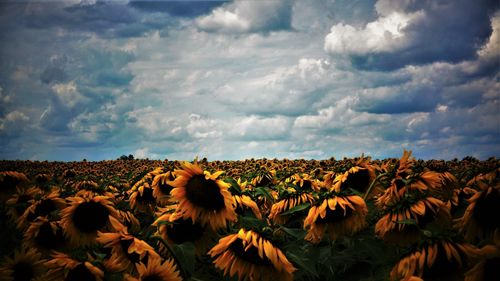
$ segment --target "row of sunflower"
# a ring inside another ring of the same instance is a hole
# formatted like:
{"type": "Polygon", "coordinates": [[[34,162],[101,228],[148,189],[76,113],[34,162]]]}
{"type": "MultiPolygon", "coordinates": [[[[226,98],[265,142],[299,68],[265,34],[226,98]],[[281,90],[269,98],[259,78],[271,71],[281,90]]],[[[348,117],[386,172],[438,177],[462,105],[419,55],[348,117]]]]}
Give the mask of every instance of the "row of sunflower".
{"type": "Polygon", "coordinates": [[[50,163],[16,162],[13,166],[22,172],[37,167],[38,173],[30,175],[31,180],[23,173],[11,171],[0,172],[0,207],[2,212],[0,248],[4,259],[0,266],[0,280],[335,280],[499,280],[500,273],[500,221],[497,216],[500,210],[499,162],[494,159],[485,162],[469,159],[448,162],[415,160],[407,150],[401,158],[372,161],[368,158],[317,161],[267,160],[197,162],[157,161],[154,169],[145,161],[107,161],[96,169],[93,163],[72,163],[65,169],[50,167],[50,163]]]}

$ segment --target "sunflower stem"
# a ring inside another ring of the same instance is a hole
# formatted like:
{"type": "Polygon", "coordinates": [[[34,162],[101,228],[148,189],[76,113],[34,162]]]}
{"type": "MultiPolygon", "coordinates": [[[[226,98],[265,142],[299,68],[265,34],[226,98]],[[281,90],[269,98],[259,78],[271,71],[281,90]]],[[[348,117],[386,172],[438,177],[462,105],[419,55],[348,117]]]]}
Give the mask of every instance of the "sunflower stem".
{"type": "Polygon", "coordinates": [[[380,178],[381,178],[387,174],[383,173],[381,174],[380,174],[373,180],[365,193],[363,197],[363,200],[366,200],[367,197],[370,193],[376,182],[380,180],[380,178]]]}

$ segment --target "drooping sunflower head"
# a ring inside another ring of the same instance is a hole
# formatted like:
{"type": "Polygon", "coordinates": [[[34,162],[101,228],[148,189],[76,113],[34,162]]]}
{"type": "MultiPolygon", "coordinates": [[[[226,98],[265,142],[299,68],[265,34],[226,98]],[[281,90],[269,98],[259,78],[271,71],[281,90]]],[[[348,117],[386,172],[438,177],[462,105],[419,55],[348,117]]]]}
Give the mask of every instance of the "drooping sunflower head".
{"type": "Polygon", "coordinates": [[[295,212],[293,216],[282,215],[287,211],[299,205],[306,204],[311,204],[314,202],[314,198],[312,194],[308,192],[298,192],[293,188],[289,188],[278,194],[281,199],[273,204],[270,211],[269,218],[273,221],[278,224],[284,224],[288,223],[293,220],[296,220],[302,222],[303,216],[304,218],[307,211],[308,210],[304,210],[304,212],[295,212]]]}
{"type": "Polygon", "coordinates": [[[305,238],[305,239],[313,243],[319,243],[323,238],[326,233],[330,239],[335,240],[340,236],[353,234],[361,229],[365,226],[365,220],[368,210],[365,201],[360,197],[356,195],[349,196],[333,196],[329,198],[325,198],[310,209],[308,214],[304,221],[304,228],[309,230],[305,238]]]}
{"type": "Polygon", "coordinates": [[[63,210],[61,222],[64,232],[72,244],[77,245],[85,245],[94,244],[97,236],[97,231],[102,231],[107,228],[112,228],[111,224],[111,220],[116,220],[118,215],[112,203],[107,196],[96,196],[91,198],[73,197],[67,198],[70,203],[70,205],[63,210]]]}
{"type": "Polygon", "coordinates": [[[240,229],[238,233],[226,236],[220,239],[218,244],[211,249],[208,253],[214,258],[214,263],[217,268],[224,271],[224,275],[228,275],[232,276],[237,275],[239,280],[244,280],[248,277],[248,280],[292,280],[295,269],[280,249],[276,247],[268,240],[262,237],[257,233],[251,230],[240,229]]]}
{"type": "Polygon", "coordinates": [[[105,266],[108,270],[116,272],[124,271],[131,272],[135,269],[135,265],[141,262],[144,262],[151,257],[158,255],[152,247],[144,241],[137,238],[124,231],[119,231],[121,232],[103,233],[99,232],[96,240],[106,248],[111,248],[111,255],[108,260],[105,261],[105,266]]]}
{"type": "Polygon", "coordinates": [[[156,205],[156,201],[153,195],[153,188],[146,182],[136,188],[130,195],[129,199],[130,205],[135,211],[140,212],[152,212],[156,205]]]}
{"type": "Polygon", "coordinates": [[[42,259],[42,255],[34,249],[23,248],[19,251],[15,251],[13,258],[7,257],[0,265],[0,280],[24,280],[36,280],[37,277],[40,277],[46,273],[46,269],[43,265],[46,260],[42,259]]]}
{"type": "Polygon", "coordinates": [[[174,188],[167,182],[175,180],[175,175],[173,172],[169,171],[168,172],[160,174],[155,176],[152,183],[153,193],[153,195],[157,202],[158,203],[162,206],[169,203],[170,195],[170,191],[174,188]]]}
{"type": "Polygon", "coordinates": [[[485,246],[475,252],[475,256],[476,260],[475,264],[465,275],[465,281],[493,281],[497,280],[500,275],[500,230],[496,230],[494,235],[492,244],[485,245],[485,246]]]}
{"type": "Polygon", "coordinates": [[[53,217],[58,218],[60,210],[66,207],[66,201],[58,196],[60,196],[59,191],[55,190],[50,193],[43,195],[40,199],[36,200],[30,200],[31,204],[24,212],[22,216],[18,218],[17,226],[20,230],[28,226],[30,222],[34,221],[36,218],[49,216],[53,217]]]}
{"type": "Polygon", "coordinates": [[[63,233],[63,231],[58,221],[51,221],[44,217],[38,217],[35,221],[31,223],[26,231],[25,230],[23,241],[25,244],[33,248],[36,248],[42,251],[47,252],[53,250],[58,250],[63,247],[66,243],[66,239],[63,233]]]}
{"type": "Polygon", "coordinates": [[[442,201],[433,197],[426,197],[418,200],[407,202],[402,202],[388,210],[382,218],[375,224],[375,234],[386,242],[392,243],[403,246],[417,242],[422,238],[420,229],[425,229],[428,225],[432,224],[441,228],[451,227],[451,217],[449,209],[442,201]]]}
{"type": "Polygon", "coordinates": [[[375,178],[375,174],[374,170],[359,166],[354,166],[347,171],[339,177],[335,183],[334,190],[338,192],[349,189],[350,188],[362,193],[363,193],[367,190],[371,183],[375,178]]]}
{"type": "Polygon", "coordinates": [[[210,225],[211,229],[216,229],[227,226],[227,221],[235,221],[236,215],[231,194],[228,189],[230,185],[217,178],[224,172],[219,171],[213,174],[207,171],[203,171],[198,165],[184,162],[181,169],[175,171],[177,178],[169,184],[175,188],[171,190],[171,194],[178,202],[177,212],[184,218],[190,218],[194,222],[199,222],[203,225],[210,225]]]}
{"type": "Polygon", "coordinates": [[[35,196],[39,196],[43,193],[38,187],[32,187],[28,189],[17,189],[17,192],[10,197],[6,202],[7,209],[7,213],[12,220],[16,221],[23,215],[25,211],[31,204],[35,198],[35,196]]]}
{"type": "Polygon", "coordinates": [[[10,197],[15,192],[17,187],[25,187],[29,182],[29,181],[25,174],[13,171],[4,171],[0,173],[0,201],[3,201],[10,197]]]}
{"type": "Polygon", "coordinates": [[[45,266],[49,269],[48,275],[50,280],[78,281],[103,281],[104,276],[104,272],[99,268],[95,266],[88,261],[78,261],[65,254],[57,252],[54,252],[51,260],[45,262],[45,266]]]}
{"type": "Polygon", "coordinates": [[[208,247],[216,237],[216,233],[205,225],[203,225],[199,222],[194,222],[189,218],[185,218],[174,212],[167,211],[160,216],[158,218],[153,224],[158,227],[158,232],[162,238],[170,243],[177,244],[181,244],[186,242],[190,242],[194,244],[198,255],[202,255],[205,254],[208,247]]]}
{"type": "Polygon", "coordinates": [[[475,251],[473,247],[467,244],[456,243],[446,240],[439,240],[439,241],[427,243],[404,257],[394,266],[390,274],[391,280],[399,280],[416,276],[420,277],[425,280],[463,280],[464,276],[465,263],[475,251]]]}
{"type": "Polygon", "coordinates": [[[482,190],[478,191],[468,200],[469,204],[462,218],[458,219],[458,226],[461,232],[465,233],[465,237],[468,241],[472,241],[477,238],[480,239],[491,237],[495,230],[500,229],[500,221],[497,216],[500,212],[500,184],[490,186],[484,185],[482,190]]]}
{"type": "Polygon", "coordinates": [[[296,173],[289,178],[285,180],[285,184],[289,182],[295,185],[297,189],[301,190],[305,192],[314,190],[318,190],[318,185],[319,185],[318,181],[314,179],[308,174],[298,174],[296,173]]]}
{"type": "Polygon", "coordinates": [[[162,264],[160,255],[159,256],[149,258],[146,264],[142,263],[142,262],[136,265],[138,276],[136,277],[126,274],[124,280],[127,281],[182,281],[179,271],[173,260],[165,260],[162,264]]]}
{"type": "Polygon", "coordinates": [[[237,214],[242,215],[245,213],[245,210],[250,209],[254,216],[259,219],[262,219],[262,215],[256,202],[252,200],[250,196],[242,194],[243,195],[233,195],[234,205],[237,206],[235,210],[237,214]]]}

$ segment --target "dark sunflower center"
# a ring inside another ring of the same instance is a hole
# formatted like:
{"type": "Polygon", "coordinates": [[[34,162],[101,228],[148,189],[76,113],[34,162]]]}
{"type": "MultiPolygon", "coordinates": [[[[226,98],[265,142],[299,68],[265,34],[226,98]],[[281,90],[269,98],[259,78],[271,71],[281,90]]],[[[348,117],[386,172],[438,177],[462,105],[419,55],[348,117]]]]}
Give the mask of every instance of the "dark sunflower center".
{"type": "Polygon", "coordinates": [[[271,181],[268,177],[267,175],[264,175],[257,184],[257,186],[263,187],[268,186],[271,182],[271,181]]]}
{"type": "Polygon", "coordinates": [[[243,260],[256,265],[271,266],[272,266],[272,264],[270,260],[264,255],[264,258],[261,258],[258,254],[258,249],[253,246],[252,246],[248,249],[245,252],[245,248],[242,241],[243,240],[237,239],[229,246],[229,248],[232,252],[234,255],[243,260]]]}
{"type": "Polygon", "coordinates": [[[96,278],[92,273],[83,263],[81,263],[69,271],[67,276],[64,281],[89,281],[96,280],[96,278]]]}
{"type": "MultiPolygon", "coordinates": [[[[457,275],[460,275],[460,271],[458,270],[460,267],[454,257],[450,260],[446,257],[445,250],[441,244],[438,247],[438,253],[435,261],[430,268],[426,266],[424,273],[422,277],[425,280],[460,280],[457,275]]],[[[460,258],[463,258],[462,254],[460,258]]],[[[463,279],[463,276],[460,278],[463,279]]]]}
{"type": "Polygon", "coordinates": [[[132,243],[133,241],[133,239],[121,239],[120,242],[123,252],[124,252],[128,259],[134,263],[139,263],[140,261],[140,255],[136,253],[128,253],[128,249],[132,243]]]}
{"type": "Polygon", "coordinates": [[[165,279],[163,279],[159,276],[156,274],[152,274],[141,278],[142,281],[162,281],[165,279]]]}
{"type": "Polygon", "coordinates": [[[19,262],[15,264],[12,266],[13,274],[12,272],[13,281],[27,281],[31,280],[34,276],[34,270],[31,264],[26,262],[19,262]]]}
{"type": "Polygon", "coordinates": [[[30,221],[32,221],[35,219],[40,216],[46,216],[48,215],[57,209],[56,205],[53,200],[49,199],[44,199],[40,201],[40,202],[35,208],[34,212],[29,214],[26,218],[30,221]]]}
{"type": "Polygon", "coordinates": [[[224,203],[224,199],[216,182],[212,180],[207,180],[204,175],[193,175],[189,180],[186,185],[186,196],[189,201],[195,205],[211,211],[218,211],[224,209],[225,205],[224,203]]]}
{"type": "Polygon", "coordinates": [[[19,196],[15,207],[15,210],[18,215],[22,215],[24,212],[27,206],[26,206],[28,201],[33,198],[31,196],[24,194],[23,194],[19,196]]]}
{"type": "Polygon", "coordinates": [[[52,227],[51,227],[49,222],[45,222],[40,226],[38,234],[35,237],[35,243],[39,246],[46,249],[55,249],[62,245],[64,241],[64,236],[62,230],[59,228],[57,228],[55,234],[53,231],[52,227]]]}
{"type": "Polygon", "coordinates": [[[488,281],[492,281],[497,280],[500,275],[500,257],[496,257],[486,261],[484,268],[483,279],[481,280],[488,281]]]}
{"type": "Polygon", "coordinates": [[[485,191],[483,193],[476,203],[473,214],[474,219],[487,231],[492,231],[499,227],[500,227],[500,221],[497,216],[500,211],[500,192],[494,190],[487,195],[485,191]]]}
{"type": "Polygon", "coordinates": [[[205,228],[198,223],[193,223],[191,219],[178,219],[172,224],[167,226],[167,230],[168,236],[173,242],[177,244],[181,244],[185,242],[193,242],[199,240],[202,236],[204,232],[205,228]]]}
{"type": "Polygon", "coordinates": [[[159,190],[160,188],[161,193],[166,194],[170,194],[170,192],[173,188],[173,187],[165,182],[160,181],[159,186],[159,190]]]}
{"type": "Polygon", "coordinates": [[[137,201],[144,204],[150,203],[155,201],[153,194],[153,190],[150,188],[144,188],[142,194],[139,192],[137,197],[137,201]]]}
{"type": "Polygon", "coordinates": [[[396,179],[395,182],[395,184],[397,188],[397,190],[400,190],[407,185],[405,183],[402,179],[396,179]]]}
{"type": "Polygon", "coordinates": [[[311,181],[308,180],[304,180],[303,183],[302,189],[307,190],[308,190],[312,188],[312,184],[311,181]]]}
{"type": "Polygon", "coordinates": [[[75,210],[73,216],[73,223],[77,229],[84,233],[91,233],[98,230],[102,229],[107,223],[109,219],[108,218],[109,212],[106,207],[99,203],[92,201],[81,203],[75,210]]]}
{"type": "Polygon", "coordinates": [[[337,205],[335,210],[332,210],[327,207],[326,214],[325,218],[318,217],[316,221],[316,223],[320,224],[325,223],[331,223],[338,222],[348,217],[352,214],[353,210],[347,206],[345,206],[345,212],[344,209],[337,205]]]}
{"type": "Polygon", "coordinates": [[[342,185],[346,188],[351,188],[356,190],[362,192],[366,191],[370,183],[370,178],[369,171],[366,169],[361,169],[363,170],[359,170],[355,173],[352,173],[348,174],[347,180],[342,185]]]}

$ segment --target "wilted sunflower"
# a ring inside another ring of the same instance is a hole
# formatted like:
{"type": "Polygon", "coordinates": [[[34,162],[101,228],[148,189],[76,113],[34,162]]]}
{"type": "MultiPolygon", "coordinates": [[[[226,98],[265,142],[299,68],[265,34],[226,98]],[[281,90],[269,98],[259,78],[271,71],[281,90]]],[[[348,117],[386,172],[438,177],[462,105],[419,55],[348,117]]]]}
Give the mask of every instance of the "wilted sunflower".
{"type": "Polygon", "coordinates": [[[276,248],[272,243],[255,232],[251,230],[240,229],[238,233],[226,236],[220,239],[218,244],[211,249],[208,254],[215,258],[214,263],[217,268],[224,271],[224,275],[230,275],[231,277],[237,274],[239,280],[292,280],[294,271],[296,270],[279,248],[276,248]]]}
{"type": "Polygon", "coordinates": [[[261,219],[262,219],[262,215],[255,201],[253,201],[251,197],[247,195],[241,194],[243,195],[233,195],[233,203],[236,207],[236,213],[240,214],[244,214],[245,209],[250,209],[256,218],[261,219]]]}
{"type": "Polygon", "coordinates": [[[106,268],[111,271],[118,272],[123,271],[132,272],[137,264],[144,261],[153,256],[159,256],[152,247],[144,241],[139,239],[128,233],[127,228],[115,222],[114,225],[116,232],[106,233],[98,232],[97,242],[101,244],[106,248],[111,248],[111,257],[104,263],[106,268]]]}
{"type": "Polygon", "coordinates": [[[137,189],[130,194],[129,200],[131,208],[139,212],[153,212],[156,205],[156,201],[153,195],[153,190],[149,183],[145,182],[143,184],[137,187],[137,189]]]}
{"type": "Polygon", "coordinates": [[[407,245],[419,241],[421,237],[421,229],[432,223],[441,227],[450,225],[451,219],[449,208],[440,200],[433,197],[426,197],[414,202],[402,203],[390,209],[375,225],[375,234],[385,241],[401,245],[407,245]],[[408,222],[415,222],[413,224],[408,222]]]}
{"type": "Polygon", "coordinates": [[[153,192],[153,196],[156,200],[156,202],[162,206],[163,206],[169,203],[170,195],[170,191],[175,187],[173,187],[167,183],[171,181],[175,180],[175,175],[172,171],[168,171],[168,172],[160,174],[155,176],[152,183],[153,192]]]}
{"type": "Polygon", "coordinates": [[[179,202],[177,211],[183,218],[189,218],[194,222],[199,222],[203,225],[209,224],[211,228],[215,230],[226,226],[228,221],[232,221],[236,220],[236,215],[233,204],[233,199],[228,189],[229,184],[217,179],[223,172],[221,171],[212,174],[208,171],[204,171],[195,163],[184,162],[179,170],[175,170],[176,178],[173,182],[168,183],[175,188],[171,190],[171,195],[179,202]]]}
{"type": "Polygon", "coordinates": [[[73,259],[65,254],[53,251],[54,253],[51,260],[45,262],[45,266],[49,269],[48,275],[50,280],[78,281],[103,281],[104,275],[103,271],[88,261],[81,262],[73,259]]]}
{"type": "Polygon", "coordinates": [[[286,183],[290,182],[291,184],[295,185],[297,189],[304,191],[313,191],[313,190],[317,191],[319,188],[319,182],[315,179],[313,179],[310,175],[306,174],[298,174],[296,173],[289,178],[285,180],[285,184],[286,183]]]}
{"type": "Polygon", "coordinates": [[[37,248],[43,251],[57,250],[64,246],[66,242],[62,229],[58,221],[50,221],[45,217],[38,217],[35,221],[30,224],[28,228],[24,233],[23,243],[28,246],[33,248],[37,248]]]}
{"type": "Polygon", "coordinates": [[[469,182],[467,186],[472,186],[480,189],[468,200],[469,204],[462,218],[458,219],[458,226],[461,232],[465,233],[465,237],[468,241],[472,241],[477,238],[486,238],[491,236],[495,230],[500,229],[500,221],[497,216],[500,212],[500,182],[496,171],[493,172],[480,177],[476,177],[473,182],[469,182]]]}
{"type": "Polygon", "coordinates": [[[160,256],[149,258],[146,265],[142,262],[136,265],[137,271],[139,276],[137,278],[127,274],[124,278],[124,281],[148,281],[152,280],[157,281],[181,281],[182,279],[176,265],[173,260],[165,260],[162,264],[160,256]]]}
{"type": "Polygon", "coordinates": [[[469,271],[465,273],[465,281],[497,281],[500,275],[500,230],[496,230],[493,239],[493,243],[485,246],[475,252],[475,257],[477,260],[476,264],[469,271]]]}
{"type": "Polygon", "coordinates": [[[282,199],[278,201],[272,205],[269,217],[271,220],[278,224],[285,224],[289,222],[293,218],[290,216],[283,216],[282,214],[287,211],[299,205],[307,203],[311,205],[314,201],[313,195],[309,192],[305,192],[299,191],[292,187],[286,187],[280,191],[278,197],[282,199]]]}
{"type": "Polygon", "coordinates": [[[340,236],[353,234],[361,229],[365,226],[365,220],[368,210],[365,201],[360,197],[356,195],[352,195],[348,196],[334,196],[324,199],[310,209],[308,214],[304,221],[304,229],[309,229],[305,239],[314,243],[319,243],[325,234],[331,239],[335,240],[340,236]]]}
{"type": "Polygon", "coordinates": [[[97,236],[97,231],[101,231],[111,226],[110,220],[116,220],[118,214],[113,205],[106,196],[95,196],[90,198],[74,197],[68,197],[67,199],[71,204],[62,211],[61,227],[62,226],[65,234],[73,245],[87,245],[94,244],[97,236]]]}
{"type": "Polygon", "coordinates": [[[29,181],[25,174],[13,171],[2,171],[0,174],[0,201],[3,201],[10,197],[15,192],[17,187],[25,187],[29,182],[29,181]]]}
{"type": "Polygon", "coordinates": [[[465,268],[464,261],[467,261],[474,252],[474,248],[467,244],[462,244],[456,243],[446,240],[440,240],[440,241],[428,243],[402,258],[393,268],[390,274],[391,280],[405,280],[413,276],[418,276],[425,280],[463,280],[464,268],[465,268]]]}
{"type": "MultiPolygon", "coordinates": [[[[366,162],[362,162],[361,164],[350,168],[349,170],[338,176],[334,180],[332,184],[332,189],[337,192],[345,191],[349,189],[349,188],[357,191],[361,193],[365,193],[371,185],[376,178],[375,169],[370,165],[366,162]]],[[[383,191],[380,185],[374,183],[375,188],[372,187],[368,196],[369,198],[383,191]]]]}
{"type": "MultiPolygon", "coordinates": [[[[215,232],[199,222],[194,222],[189,218],[184,218],[175,212],[170,212],[174,210],[170,208],[165,208],[160,216],[156,220],[153,225],[158,227],[158,234],[169,243],[180,244],[187,242],[192,242],[195,246],[196,252],[199,256],[205,254],[210,244],[215,240],[216,234],[215,232]]],[[[163,247],[159,247],[163,250],[163,247]]]]}
{"type": "Polygon", "coordinates": [[[22,216],[18,218],[17,224],[17,228],[21,229],[25,228],[31,222],[40,217],[53,215],[57,217],[59,215],[59,211],[66,207],[66,202],[64,199],[60,198],[60,194],[58,190],[54,190],[48,194],[44,195],[38,200],[33,200],[31,204],[25,211],[22,216]]]}
{"type": "Polygon", "coordinates": [[[37,195],[41,195],[42,191],[36,187],[32,187],[27,189],[18,188],[16,193],[11,196],[6,202],[6,206],[8,207],[7,212],[8,215],[12,221],[17,221],[23,215],[25,211],[31,204],[37,195]]]}
{"type": "Polygon", "coordinates": [[[14,257],[12,258],[7,257],[0,266],[0,281],[36,280],[46,280],[44,276],[46,269],[43,264],[46,260],[41,259],[42,255],[34,249],[23,248],[22,250],[14,252],[14,257]]]}

